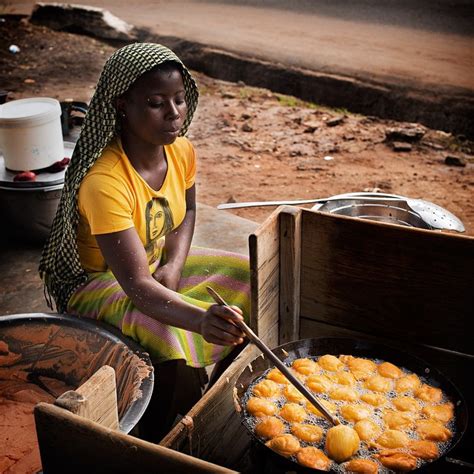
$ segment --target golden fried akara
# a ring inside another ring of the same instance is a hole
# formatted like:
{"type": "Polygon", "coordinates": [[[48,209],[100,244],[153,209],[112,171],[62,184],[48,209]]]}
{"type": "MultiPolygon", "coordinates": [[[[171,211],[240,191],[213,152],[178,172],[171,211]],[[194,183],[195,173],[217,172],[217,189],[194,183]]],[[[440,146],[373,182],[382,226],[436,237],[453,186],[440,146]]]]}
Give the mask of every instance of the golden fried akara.
{"type": "Polygon", "coordinates": [[[331,465],[331,461],[321,450],[311,446],[300,449],[296,456],[298,463],[303,466],[324,471],[328,471],[331,465]]]}
{"type": "Polygon", "coordinates": [[[321,375],[317,374],[318,375],[312,375],[307,378],[306,383],[307,387],[314,392],[318,393],[322,393],[327,392],[334,386],[333,382],[325,375],[321,375]]]}
{"type": "Polygon", "coordinates": [[[377,392],[383,393],[387,393],[393,389],[393,382],[392,380],[379,375],[374,375],[365,380],[364,386],[368,389],[377,392]]]}
{"type": "Polygon", "coordinates": [[[358,451],[360,444],[360,439],[356,431],[347,425],[341,424],[331,427],[327,432],[325,444],[325,449],[329,457],[339,463],[347,460],[358,451]]]}
{"type": "Polygon", "coordinates": [[[373,412],[373,408],[368,405],[364,404],[346,404],[348,405],[343,405],[340,409],[341,414],[347,421],[352,422],[356,422],[362,420],[371,416],[373,412]]]}
{"type": "Polygon", "coordinates": [[[414,425],[415,420],[413,415],[409,412],[402,412],[394,410],[386,410],[383,415],[383,419],[385,423],[390,429],[401,430],[407,430],[411,429],[414,425]]]}
{"type": "Polygon", "coordinates": [[[334,400],[341,400],[350,402],[354,402],[358,400],[359,396],[358,392],[354,389],[348,386],[337,386],[329,392],[329,397],[334,400]]]}
{"type": "Polygon", "coordinates": [[[294,403],[287,403],[280,409],[279,415],[287,421],[290,422],[301,422],[307,417],[307,413],[305,409],[301,405],[294,403]]]}
{"type": "Polygon", "coordinates": [[[440,422],[432,419],[425,419],[419,420],[416,424],[416,430],[421,439],[442,442],[446,441],[452,437],[452,432],[447,428],[440,422]]]}
{"type": "MultiPolygon", "coordinates": [[[[323,399],[319,399],[320,404],[322,404],[327,411],[332,414],[336,414],[337,410],[337,406],[333,403],[327,400],[323,399]]],[[[306,408],[309,413],[313,414],[318,417],[324,417],[324,416],[313,404],[308,401],[306,404],[306,408]]]]}
{"type": "Polygon", "coordinates": [[[379,437],[383,429],[374,421],[370,419],[363,419],[354,424],[354,428],[362,441],[366,441],[373,440],[379,437]]]}
{"type": "Polygon", "coordinates": [[[358,380],[364,380],[374,374],[377,369],[377,365],[372,361],[368,359],[360,358],[356,358],[352,356],[348,355],[343,355],[345,356],[340,356],[340,360],[347,365],[349,369],[354,376],[358,380]]]}
{"type": "Polygon", "coordinates": [[[284,376],[278,368],[273,368],[267,375],[267,379],[268,379],[280,384],[288,384],[289,380],[284,376]]]}
{"type": "Polygon", "coordinates": [[[353,386],[356,384],[356,380],[354,376],[353,376],[351,372],[344,371],[340,371],[338,372],[334,372],[326,375],[333,382],[342,385],[346,385],[353,386]]]}
{"type": "Polygon", "coordinates": [[[316,443],[320,441],[323,436],[323,431],[321,427],[316,425],[301,423],[292,423],[290,429],[292,434],[301,440],[310,443],[316,443]]]}
{"type": "Polygon", "coordinates": [[[288,384],[283,390],[283,395],[285,396],[288,401],[298,403],[303,403],[307,400],[306,399],[302,393],[293,385],[292,384],[288,384]]]}
{"type": "Polygon", "coordinates": [[[361,395],[361,400],[373,406],[379,407],[385,405],[388,401],[386,396],[382,394],[373,392],[368,392],[361,395]]]}
{"type": "Polygon", "coordinates": [[[388,429],[383,432],[381,436],[376,440],[376,444],[377,444],[385,448],[402,448],[408,445],[409,441],[408,435],[401,431],[392,429],[388,429]]]}
{"type": "Polygon", "coordinates": [[[275,382],[271,380],[264,379],[253,387],[253,394],[259,397],[270,398],[274,398],[279,396],[281,392],[281,387],[275,382]]]}
{"type": "Polygon", "coordinates": [[[417,458],[410,454],[405,452],[401,452],[396,450],[384,450],[375,455],[380,461],[384,466],[390,469],[401,472],[407,472],[416,469],[417,465],[417,458]]]}
{"type": "Polygon", "coordinates": [[[283,434],[273,438],[265,444],[268,447],[274,451],[286,457],[291,456],[295,454],[300,450],[301,446],[297,438],[290,434],[283,434]]]}
{"type": "Polygon", "coordinates": [[[404,396],[398,396],[391,400],[393,404],[397,410],[407,412],[413,412],[415,413],[421,410],[421,405],[419,401],[412,397],[404,396]]]}
{"type": "Polygon", "coordinates": [[[346,472],[350,473],[359,474],[377,474],[379,470],[378,468],[379,466],[375,461],[368,459],[362,458],[360,459],[354,459],[348,462],[344,465],[346,472]]]}
{"type": "Polygon", "coordinates": [[[280,419],[273,416],[264,418],[256,424],[255,429],[256,434],[264,438],[273,438],[284,433],[285,431],[285,424],[280,419]]]}
{"type": "Polygon", "coordinates": [[[247,411],[251,414],[256,417],[261,417],[273,415],[277,414],[278,408],[275,404],[268,400],[256,397],[251,397],[247,403],[247,411]]]}
{"type": "Polygon", "coordinates": [[[318,359],[318,363],[321,368],[328,371],[338,371],[343,369],[344,368],[344,364],[339,359],[339,358],[333,355],[332,355],[327,354],[322,356],[318,359]]]}
{"type": "Polygon", "coordinates": [[[454,405],[450,402],[446,403],[437,405],[427,405],[423,407],[422,412],[427,418],[431,418],[446,424],[454,417],[454,405]]]}
{"type": "Polygon", "coordinates": [[[292,369],[304,375],[310,375],[321,371],[320,366],[314,361],[310,359],[306,358],[302,358],[300,359],[296,359],[292,364],[292,369]]]}
{"type": "Polygon", "coordinates": [[[434,442],[426,440],[413,440],[409,442],[408,451],[414,456],[421,459],[426,460],[430,460],[435,459],[439,456],[439,452],[438,445],[434,442]]]}
{"type": "Polygon", "coordinates": [[[400,393],[412,392],[418,388],[422,384],[419,378],[416,374],[412,373],[413,374],[405,375],[398,379],[395,384],[395,390],[400,393]]]}
{"type": "Polygon", "coordinates": [[[441,402],[443,395],[442,390],[438,388],[431,386],[427,384],[423,384],[414,391],[415,397],[426,402],[437,403],[441,402]]]}
{"type": "Polygon", "coordinates": [[[392,379],[397,379],[401,377],[403,373],[398,367],[393,364],[389,362],[384,362],[377,366],[377,368],[378,372],[381,376],[392,379]]]}

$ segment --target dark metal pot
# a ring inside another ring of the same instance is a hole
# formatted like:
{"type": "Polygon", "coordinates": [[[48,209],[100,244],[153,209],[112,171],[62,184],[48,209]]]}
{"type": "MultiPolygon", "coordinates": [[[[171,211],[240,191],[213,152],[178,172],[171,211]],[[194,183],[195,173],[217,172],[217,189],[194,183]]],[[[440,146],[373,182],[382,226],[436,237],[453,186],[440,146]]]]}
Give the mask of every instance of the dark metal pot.
{"type": "MultiPolygon", "coordinates": [[[[385,360],[424,377],[430,385],[441,388],[455,406],[456,425],[455,432],[449,447],[442,456],[433,462],[425,464],[415,472],[428,472],[434,464],[444,464],[439,472],[451,472],[452,466],[446,462],[446,456],[459,442],[463,436],[468,426],[468,410],[466,401],[461,393],[449,379],[434,367],[423,360],[392,347],[363,340],[349,338],[321,337],[322,338],[305,339],[288,343],[278,347],[272,350],[286,365],[290,365],[292,361],[298,358],[312,357],[327,354],[337,355],[346,354],[360,357],[385,360]]],[[[309,470],[290,460],[284,458],[266,447],[263,441],[254,434],[253,427],[245,408],[245,395],[249,386],[266,371],[275,365],[263,356],[259,356],[246,367],[237,380],[235,386],[235,401],[240,409],[241,420],[259,447],[255,448],[258,453],[266,452],[269,458],[271,467],[268,472],[284,472],[289,469],[293,471],[304,473],[317,471],[313,469],[309,470]]]]}

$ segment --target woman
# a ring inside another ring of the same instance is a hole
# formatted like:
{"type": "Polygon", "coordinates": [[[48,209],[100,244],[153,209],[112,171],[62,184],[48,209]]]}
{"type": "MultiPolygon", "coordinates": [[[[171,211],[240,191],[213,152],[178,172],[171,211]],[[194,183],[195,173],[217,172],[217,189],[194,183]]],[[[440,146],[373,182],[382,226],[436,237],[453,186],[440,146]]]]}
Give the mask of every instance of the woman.
{"type": "Polygon", "coordinates": [[[198,92],[193,78],[175,54],[164,46],[148,43],[136,43],[116,51],[105,64],[68,169],[60,204],[40,264],[40,272],[49,295],[54,298],[58,311],[101,320],[118,327],[122,333],[135,339],[146,349],[157,364],[157,392],[164,409],[153,417],[161,419],[160,435],[168,429],[176,414],[187,410],[200,394],[200,390],[183,386],[182,375],[191,376],[188,367],[201,368],[222,360],[243,341],[243,333],[231,322],[237,318],[228,308],[213,304],[206,290],[207,284],[213,286],[246,317],[249,313],[249,274],[247,258],[235,254],[190,248],[195,223],[195,185],[196,157],[191,143],[184,137],[197,106],[198,92]],[[175,400],[184,394],[194,394],[186,400],[175,400]]]}

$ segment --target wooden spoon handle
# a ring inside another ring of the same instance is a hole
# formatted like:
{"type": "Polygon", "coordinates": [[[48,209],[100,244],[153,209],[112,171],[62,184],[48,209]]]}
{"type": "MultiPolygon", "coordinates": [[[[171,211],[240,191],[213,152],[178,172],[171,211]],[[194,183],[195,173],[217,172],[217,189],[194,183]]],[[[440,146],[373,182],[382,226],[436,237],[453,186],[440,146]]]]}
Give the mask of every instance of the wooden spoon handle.
{"type": "MultiPolygon", "coordinates": [[[[249,337],[250,341],[256,345],[275,365],[282,373],[306,398],[309,402],[323,414],[328,421],[335,425],[341,424],[338,418],[331,414],[318,400],[292,373],[289,369],[266,345],[252,330],[245,322],[240,319],[234,323],[249,337]]],[[[241,315],[232,309],[225,301],[215,290],[208,286],[206,287],[208,292],[217,303],[227,307],[236,315],[240,317],[241,315]]]]}

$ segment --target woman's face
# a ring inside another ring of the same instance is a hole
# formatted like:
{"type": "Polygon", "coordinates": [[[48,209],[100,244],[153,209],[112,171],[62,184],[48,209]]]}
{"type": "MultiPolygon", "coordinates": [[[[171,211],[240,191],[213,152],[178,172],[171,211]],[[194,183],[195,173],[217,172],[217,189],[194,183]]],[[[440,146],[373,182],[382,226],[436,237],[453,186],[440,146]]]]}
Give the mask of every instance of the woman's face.
{"type": "Polygon", "coordinates": [[[187,105],[185,101],[185,92],[181,73],[175,68],[162,71],[156,69],[142,75],[122,97],[118,99],[117,104],[119,111],[126,116],[122,118],[122,124],[126,132],[131,134],[137,139],[148,144],[159,145],[167,145],[173,143],[177,137],[186,117],[187,105]]]}

